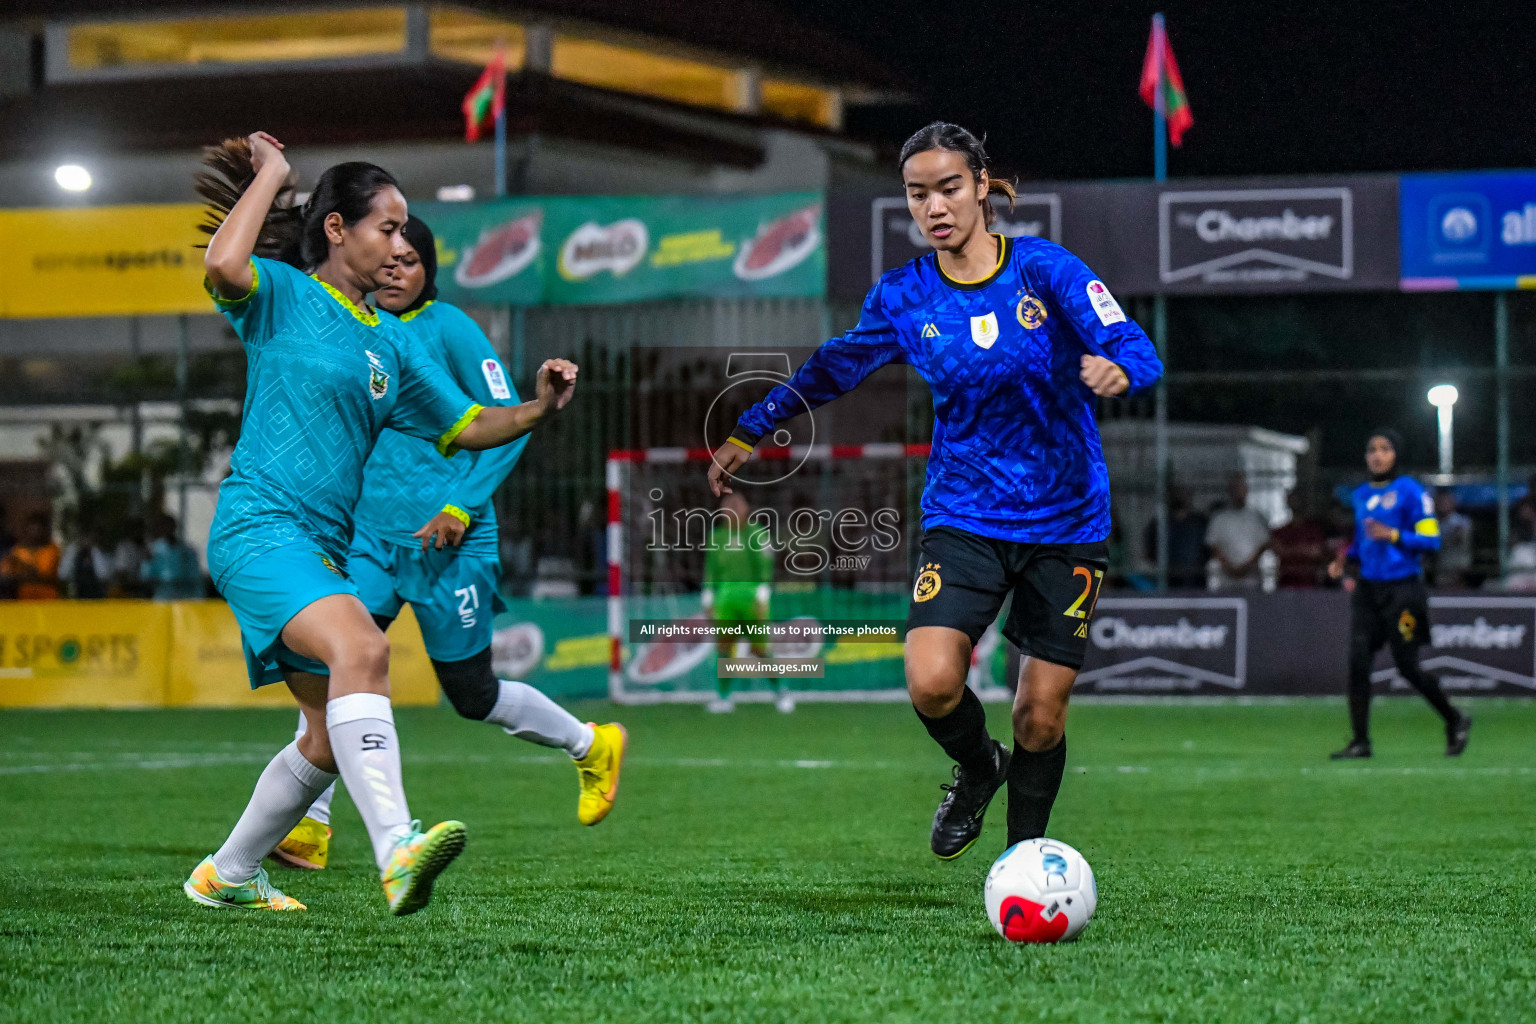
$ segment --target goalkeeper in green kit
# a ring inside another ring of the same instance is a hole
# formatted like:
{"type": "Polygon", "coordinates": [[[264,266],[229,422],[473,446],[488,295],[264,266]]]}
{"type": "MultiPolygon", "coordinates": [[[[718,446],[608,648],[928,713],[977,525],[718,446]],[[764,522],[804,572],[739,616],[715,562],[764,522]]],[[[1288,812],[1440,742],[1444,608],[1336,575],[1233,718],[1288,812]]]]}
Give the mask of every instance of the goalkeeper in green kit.
{"type": "MultiPolygon", "coordinates": [[[[774,562],[771,534],[761,525],[748,522],[750,507],[741,493],[730,493],[722,499],[706,552],[703,592],[703,606],[713,623],[721,627],[765,622],[769,619],[774,562]]],[[[714,713],[726,713],[735,710],[731,696],[732,678],[722,677],[717,680],[718,696],[707,704],[707,710],[714,713]]],[[[794,702],[781,677],[773,676],[778,711],[788,713],[794,709],[794,702]]],[[[729,635],[717,639],[719,657],[732,658],[737,640],[729,635]]],[[[771,657],[766,641],[758,636],[750,641],[752,654],[765,661],[771,657]]]]}

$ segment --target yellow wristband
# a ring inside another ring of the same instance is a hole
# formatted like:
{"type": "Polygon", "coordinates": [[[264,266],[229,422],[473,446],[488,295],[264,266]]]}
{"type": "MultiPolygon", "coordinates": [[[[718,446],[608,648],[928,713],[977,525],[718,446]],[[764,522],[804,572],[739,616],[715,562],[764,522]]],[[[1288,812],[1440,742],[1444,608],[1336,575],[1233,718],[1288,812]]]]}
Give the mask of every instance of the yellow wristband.
{"type": "Polygon", "coordinates": [[[1393,528],[1391,539],[1393,544],[1399,543],[1401,535],[1400,529],[1393,528]]]}
{"type": "Polygon", "coordinates": [[[732,436],[727,438],[727,441],[737,446],[750,453],[754,451],[754,447],[741,440],[732,436]]]}
{"type": "Polygon", "coordinates": [[[471,524],[471,517],[468,513],[454,505],[450,504],[444,506],[442,511],[451,515],[463,523],[467,529],[471,524]]]}

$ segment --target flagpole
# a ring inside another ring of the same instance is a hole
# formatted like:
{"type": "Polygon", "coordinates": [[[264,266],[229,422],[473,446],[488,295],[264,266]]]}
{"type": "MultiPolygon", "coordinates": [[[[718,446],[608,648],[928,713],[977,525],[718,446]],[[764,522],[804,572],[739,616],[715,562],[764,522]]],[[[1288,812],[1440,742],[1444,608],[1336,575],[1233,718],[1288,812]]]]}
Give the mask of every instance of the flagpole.
{"type": "Polygon", "coordinates": [[[496,197],[501,197],[507,195],[506,154],[506,136],[505,113],[504,108],[496,114],[494,121],[494,189],[496,197]]]}
{"type": "MultiPolygon", "coordinates": [[[[1152,339],[1158,356],[1164,362],[1165,372],[1155,385],[1154,446],[1156,470],[1155,499],[1157,531],[1157,590],[1166,593],[1169,583],[1169,477],[1168,396],[1166,380],[1167,352],[1166,325],[1166,297],[1160,289],[1154,296],[1152,339]]],[[[1163,13],[1155,13],[1153,17],[1153,32],[1156,43],[1157,85],[1153,106],[1154,128],[1154,175],[1157,182],[1165,182],[1167,173],[1167,137],[1165,112],[1164,67],[1165,28],[1163,13]]]]}
{"type": "Polygon", "coordinates": [[[1164,16],[1157,12],[1153,17],[1153,33],[1158,42],[1155,53],[1155,59],[1157,63],[1157,82],[1156,101],[1153,105],[1154,129],[1154,178],[1159,182],[1166,180],[1167,172],[1167,142],[1166,117],[1164,109],[1165,93],[1163,86],[1164,76],[1163,58],[1165,34],[1164,16]]]}

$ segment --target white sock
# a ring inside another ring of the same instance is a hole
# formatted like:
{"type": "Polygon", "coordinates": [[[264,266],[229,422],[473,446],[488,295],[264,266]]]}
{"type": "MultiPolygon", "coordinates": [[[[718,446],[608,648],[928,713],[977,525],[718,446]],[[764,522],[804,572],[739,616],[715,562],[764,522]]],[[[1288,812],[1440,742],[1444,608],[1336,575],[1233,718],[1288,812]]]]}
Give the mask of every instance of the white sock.
{"type": "Polygon", "coordinates": [[[266,767],[259,778],[249,803],[224,844],[214,855],[214,865],[224,882],[239,884],[250,880],[260,868],[261,861],[301,819],[305,810],[320,792],[334,783],[336,776],[313,765],[300,753],[296,741],[283,748],[266,767]]]}
{"type": "Polygon", "coordinates": [[[399,746],[389,698],[378,693],[352,693],[328,701],[326,719],[333,755],[363,820],[373,846],[377,865],[382,873],[397,839],[409,833],[410,814],[402,783],[399,746]]]}
{"type": "Polygon", "coordinates": [[[574,759],[579,759],[588,753],[594,738],[593,727],[580,721],[537,689],[522,682],[501,680],[498,698],[486,721],[502,726],[508,734],[544,746],[563,749],[574,759]]]}
{"type": "MultiPolygon", "coordinates": [[[[311,805],[305,816],[327,825],[329,824],[331,806],[335,792],[335,785],[333,781],[311,805]]],[[[295,736],[296,740],[303,736],[307,730],[307,720],[301,710],[295,736]]]]}

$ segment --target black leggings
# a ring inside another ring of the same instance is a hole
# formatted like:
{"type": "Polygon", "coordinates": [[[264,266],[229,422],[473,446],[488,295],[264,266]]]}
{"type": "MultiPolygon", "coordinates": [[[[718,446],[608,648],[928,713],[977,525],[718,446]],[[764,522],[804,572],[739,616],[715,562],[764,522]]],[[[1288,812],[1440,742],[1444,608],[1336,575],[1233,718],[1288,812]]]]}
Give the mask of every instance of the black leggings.
{"type": "Polygon", "coordinates": [[[1459,719],[1459,714],[1446,698],[1437,680],[1419,666],[1419,649],[1429,637],[1428,594],[1421,579],[1413,578],[1399,581],[1358,580],[1351,604],[1351,636],[1349,660],[1349,703],[1351,723],[1355,741],[1369,741],[1369,712],[1372,695],[1371,673],[1375,655],[1383,644],[1387,645],[1398,671],[1407,682],[1414,687],[1449,725],[1459,719]]]}
{"type": "MultiPolygon", "coordinates": [[[[492,711],[499,696],[500,684],[493,669],[491,647],[486,648],[468,658],[451,662],[431,660],[441,688],[457,712],[467,719],[484,722],[492,711]]],[[[394,619],[374,614],[373,619],[382,631],[387,631],[394,619]]]]}

